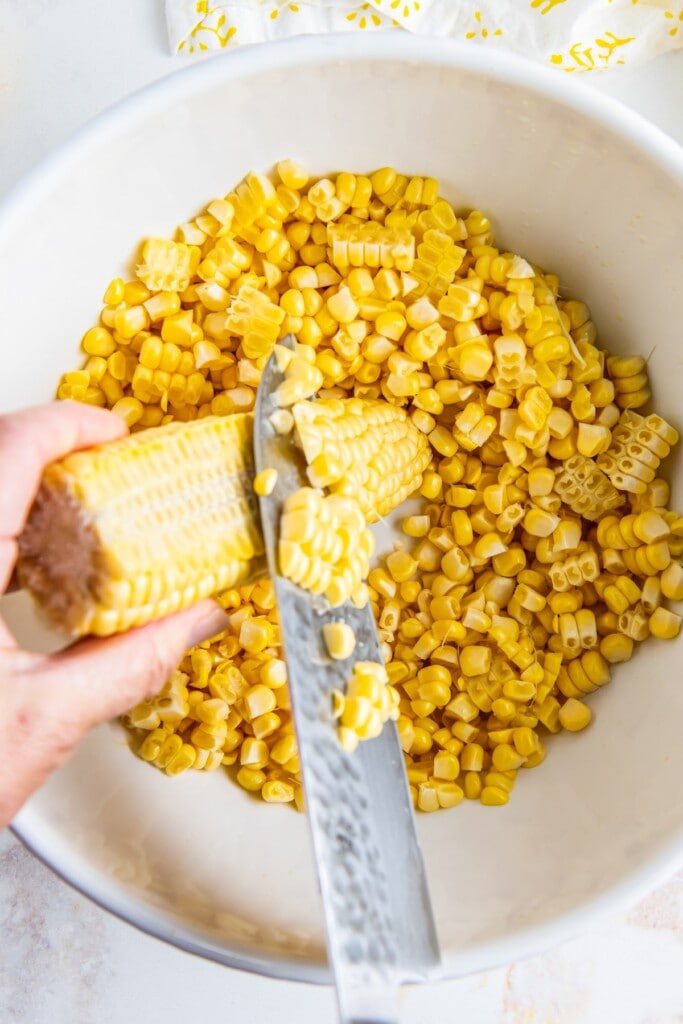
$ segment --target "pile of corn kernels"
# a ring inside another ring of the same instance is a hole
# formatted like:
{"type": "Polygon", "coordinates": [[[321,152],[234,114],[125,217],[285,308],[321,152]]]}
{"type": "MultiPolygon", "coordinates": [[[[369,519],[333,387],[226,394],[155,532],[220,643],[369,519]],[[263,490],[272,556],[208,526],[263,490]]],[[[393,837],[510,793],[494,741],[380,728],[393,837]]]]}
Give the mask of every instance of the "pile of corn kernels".
{"type": "MultiPolygon", "coordinates": [[[[584,729],[592,719],[586,696],[609,681],[614,663],[629,660],[638,641],[678,636],[681,618],[666,603],[683,599],[683,518],[668,509],[669,489],[658,468],[679,436],[659,415],[639,412],[651,400],[645,359],[605,355],[584,302],[561,298],[558,278],[495,245],[491,223],[479,210],[461,214],[439,195],[438,182],[384,168],[368,176],[345,173],[315,181],[293,161],[283,161],[271,178],[255,173],[177,232],[176,240],[148,239],[134,281],[113,280],[105,292],[101,322],[84,334],[85,366],[62,379],[57,395],[112,408],[135,430],[171,421],[251,410],[263,366],[277,341],[291,332],[309,351],[321,397],[374,397],[403,407],[430,444],[432,457],[421,482],[422,508],[403,520],[404,540],[369,574],[368,593],[377,619],[388,680],[397,693],[397,724],[415,807],[428,812],[473,798],[491,806],[506,804],[519,770],[541,764],[549,734],[584,729]]],[[[127,717],[138,755],[170,774],[227,766],[241,786],[270,802],[303,804],[299,768],[272,585],[263,581],[219,596],[230,617],[227,632],[190,652],[158,698],[134,708],[127,717]]]]}

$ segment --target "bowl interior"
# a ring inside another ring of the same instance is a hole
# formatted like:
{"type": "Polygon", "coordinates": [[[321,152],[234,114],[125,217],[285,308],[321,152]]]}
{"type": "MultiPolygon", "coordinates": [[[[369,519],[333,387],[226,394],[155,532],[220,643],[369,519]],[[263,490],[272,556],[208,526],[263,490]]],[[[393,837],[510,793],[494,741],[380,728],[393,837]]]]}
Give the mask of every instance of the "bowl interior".
{"type": "MultiPolygon", "coordinates": [[[[499,241],[560,275],[564,293],[589,302],[605,348],[648,355],[657,411],[679,426],[683,361],[675,330],[682,297],[683,166],[658,138],[607,101],[516,61],[486,59],[451,46],[390,37],[390,41],[303,41],[246,52],[181,72],[99,121],[7,204],[0,226],[0,302],[4,323],[0,410],[50,400],[60,373],[79,364],[78,340],[98,315],[102,291],[111,277],[127,271],[143,236],[169,233],[213,197],[225,194],[245,172],[292,155],[318,174],[343,168],[362,172],[384,165],[440,178],[443,195],[461,207],[477,206],[492,215],[499,241]]],[[[552,738],[546,764],[522,777],[507,808],[471,806],[418,819],[447,975],[518,957],[567,934],[616,894],[639,891],[683,849],[683,778],[681,642],[651,642],[615,672],[615,683],[590,698],[597,719],[585,734],[552,738]]],[[[249,797],[219,773],[168,779],[129,755],[123,733],[113,724],[93,735],[20,814],[16,824],[33,847],[82,889],[147,929],[196,951],[261,970],[310,979],[324,977],[324,940],[305,819],[286,808],[266,805],[249,797]]],[[[21,596],[3,600],[2,611],[29,643],[38,640],[28,602],[21,596]]],[[[672,502],[681,508],[683,492],[680,455],[672,502]]]]}

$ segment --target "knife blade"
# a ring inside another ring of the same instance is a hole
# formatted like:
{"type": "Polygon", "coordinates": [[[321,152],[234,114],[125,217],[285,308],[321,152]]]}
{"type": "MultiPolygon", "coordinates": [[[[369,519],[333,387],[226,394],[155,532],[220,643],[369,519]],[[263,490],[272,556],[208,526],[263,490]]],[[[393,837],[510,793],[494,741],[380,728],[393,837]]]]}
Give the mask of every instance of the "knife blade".
{"type": "Polygon", "coordinates": [[[348,602],[333,610],[324,597],[312,595],[279,574],[277,556],[280,519],[285,498],[308,483],[303,456],[294,444],[293,435],[278,435],[269,419],[276,407],[271,396],[284,377],[272,355],[259,384],[255,410],[254,447],[256,473],[270,467],[278,471],[274,492],[258,499],[269,571],[275,586],[308,818],[323,907],[328,955],[335,981],[342,1024],[391,1024],[398,1021],[397,995],[400,982],[426,980],[439,966],[440,953],[399,739],[394,722],[387,722],[378,738],[363,741],[351,755],[340,746],[332,710],[332,690],[344,691],[356,661],[382,661],[376,627],[370,606],[360,610],[348,602]],[[324,623],[348,622],[357,638],[353,655],[343,662],[329,658],[321,635],[324,623]]]}

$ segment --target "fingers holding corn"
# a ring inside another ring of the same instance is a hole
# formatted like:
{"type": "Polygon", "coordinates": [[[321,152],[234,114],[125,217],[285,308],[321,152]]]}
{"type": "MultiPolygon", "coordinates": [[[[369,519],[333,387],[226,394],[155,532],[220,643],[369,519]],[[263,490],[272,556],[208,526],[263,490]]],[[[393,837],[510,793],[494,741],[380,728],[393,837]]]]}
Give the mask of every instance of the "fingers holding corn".
{"type": "MultiPolygon", "coordinates": [[[[220,632],[226,625],[225,615],[209,600],[166,620],[130,634],[104,641],[90,639],[49,656],[20,650],[16,640],[0,618],[0,737],[8,759],[0,778],[0,829],[10,822],[26,798],[44,782],[48,774],[64,760],[89,729],[118,714],[137,701],[149,699],[160,688],[185,648],[220,632]]],[[[0,464],[12,468],[12,482],[3,487],[0,502],[0,593],[4,592],[12,573],[18,546],[17,539],[45,465],[66,452],[118,438],[126,431],[120,420],[105,411],[71,403],[62,403],[0,417],[0,464]]],[[[147,715],[149,726],[158,725],[158,717],[147,715]]]]}

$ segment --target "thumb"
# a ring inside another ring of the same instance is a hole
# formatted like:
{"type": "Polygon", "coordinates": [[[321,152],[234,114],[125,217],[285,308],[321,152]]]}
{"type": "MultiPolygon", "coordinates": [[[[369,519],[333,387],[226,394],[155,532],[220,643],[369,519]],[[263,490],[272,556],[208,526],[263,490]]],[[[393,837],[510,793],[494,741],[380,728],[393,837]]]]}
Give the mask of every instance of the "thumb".
{"type": "Polygon", "coordinates": [[[12,650],[4,654],[5,665],[0,665],[0,748],[3,752],[3,767],[0,773],[0,829],[10,820],[27,798],[65,758],[90,728],[119,715],[159,690],[177,667],[186,650],[220,632],[227,624],[227,616],[215,602],[207,600],[174,615],[121,635],[105,639],[87,639],[57,655],[46,658],[12,650]]]}
{"type": "Polygon", "coordinates": [[[174,672],[188,649],[216,635],[227,627],[228,617],[215,601],[205,600],[173,615],[119,635],[104,639],[92,638],[82,641],[49,659],[50,690],[54,698],[61,703],[67,700],[73,716],[83,731],[126,712],[139,702],[155,695],[174,672]]]}

